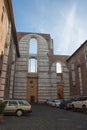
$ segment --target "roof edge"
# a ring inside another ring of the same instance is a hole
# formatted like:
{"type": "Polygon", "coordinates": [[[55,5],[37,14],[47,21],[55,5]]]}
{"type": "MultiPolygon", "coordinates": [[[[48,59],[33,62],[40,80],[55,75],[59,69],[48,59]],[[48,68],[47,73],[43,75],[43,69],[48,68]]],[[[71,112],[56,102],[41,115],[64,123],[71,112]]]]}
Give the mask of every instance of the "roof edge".
{"type": "Polygon", "coordinates": [[[86,41],[84,41],[78,49],[66,60],[69,61],[80,49],[81,48],[87,43],[87,39],[86,41]]]}

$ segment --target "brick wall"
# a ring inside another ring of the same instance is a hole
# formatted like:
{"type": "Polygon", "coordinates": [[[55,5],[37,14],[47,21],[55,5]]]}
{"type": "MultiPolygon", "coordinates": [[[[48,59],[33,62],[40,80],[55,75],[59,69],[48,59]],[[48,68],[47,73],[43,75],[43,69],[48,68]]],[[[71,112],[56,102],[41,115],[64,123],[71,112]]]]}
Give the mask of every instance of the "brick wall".
{"type": "Polygon", "coordinates": [[[76,51],[68,60],[69,73],[70,81],[70,95],[72,96],[87,95],[87,41],[83,43],[76,51]]]}

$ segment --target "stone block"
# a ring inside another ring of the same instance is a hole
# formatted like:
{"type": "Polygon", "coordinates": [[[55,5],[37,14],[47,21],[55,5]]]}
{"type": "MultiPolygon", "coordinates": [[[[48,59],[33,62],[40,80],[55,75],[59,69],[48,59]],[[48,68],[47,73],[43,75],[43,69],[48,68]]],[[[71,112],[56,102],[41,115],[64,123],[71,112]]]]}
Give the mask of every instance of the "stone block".
{"type": "Polygon", "coordinates": [[[48,72],[49,71],[49,67],[43,66],[39,66],[39,71],[47,72],[46,71],[48,72]]]}
{"type": "Polygon", "coordinates": [[[24,66],[20,65],[22,66],[16,66],[16,70],[19,71],[26,71],[27,73],[28,69],[28,66],[24,66]]]}
{"type": "Polygon", "coordinates": [[[7,69],[7,65],[5,64],[3,64],[2,69],[2,71],[6,71],[7,69]]]}
{"type": "Polygon", "coordinates": [[[16,72],[15,75],[15,77],[22,78],[26,78],[27,76],[26,72],[16,72]]]}
{"type": "Polygon", "coordinates": [[[0,87],[0,90],[3,91],[4,91],[5,87],[5,85],[3,83],[0,87]]]}
{"type": "Polygon", "coordinates": [[[27,86],[27,83],[25,82],[15,82],[15,89],[17,85],[17,87],[21,87],[22,88],[27,86]]]}
{"type": "Polygon", "coordinates": [[[4,56],[3,61],[3,63],[7,64],[8,58],[5,54],[4,56]]]}
{"type": "Polygon", "coordinates": [[[2,71],[2,76],[1,77],[5,79],[6,77],[6,72],[2,71]]]}
{"type": "Polygon", "coordinates": [[[24,84],[22,83],[27,83],[27,79],[25,78],[21,78],[15,77],[15,83],[19,83],[24,84]]]}
{"type": "Polygon", "coordinates": [[[7,79],[3,78],[1,80],[1,84],[4,85],[5,85],[5,80],[7,79]]]}
{"type": "Polygon", "coordinates": [[[2,91],[0,91],[0,98],[3,97],[4,97],[4,90],[2,91]]]}
{"type": "Polygon", "coordinates": [[[18,58],[17,59],[16,63],[19,62],[27,62],[27,58],[25,57],[20,58],[22,57],[18,58]]]}

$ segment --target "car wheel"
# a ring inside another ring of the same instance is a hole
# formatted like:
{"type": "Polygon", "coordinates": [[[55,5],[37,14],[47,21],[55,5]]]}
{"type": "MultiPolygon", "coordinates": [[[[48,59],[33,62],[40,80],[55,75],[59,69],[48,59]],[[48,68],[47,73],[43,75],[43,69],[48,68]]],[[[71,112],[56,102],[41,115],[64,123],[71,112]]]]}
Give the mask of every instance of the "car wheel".
{"type": "Polygon", "coordinates": [[[17,110],[16,113],[17,116],[22,116],[23,115],[23,111],[21,110],[17,110]]]}
{"type": "Polygon", "coordinates": [[[64,110],[66,110],[66,106],[64,106],[64,110]]]}
{"type": "Polygon", "coordinates": [[[82,108],[83,113],[87,113],[87,109],[85,105],[83,105],[82,108]]]}
{"type": "Polygon", "coordinates": [[[75,108],[73,104],[72,106],[72,110],[75,111],[77,110],[75,108]]]}

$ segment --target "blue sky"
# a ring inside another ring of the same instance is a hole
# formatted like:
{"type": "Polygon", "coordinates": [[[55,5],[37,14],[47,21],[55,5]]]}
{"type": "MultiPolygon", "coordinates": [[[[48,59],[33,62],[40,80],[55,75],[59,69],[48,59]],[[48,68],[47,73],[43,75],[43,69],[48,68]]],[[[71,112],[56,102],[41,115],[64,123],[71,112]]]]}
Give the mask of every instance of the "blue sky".
{"type": "Polygon", "coordinates": [[[54,45],[54,54],[69,55],[73,54],[74,51],[86,40],[87,40],[87,0],[12,0],[14,13],[15,22],[16,26],[16,30],[19,32],[30,32],[43,33],[50,34],[52,39],[53,39],[54,45]]]}

